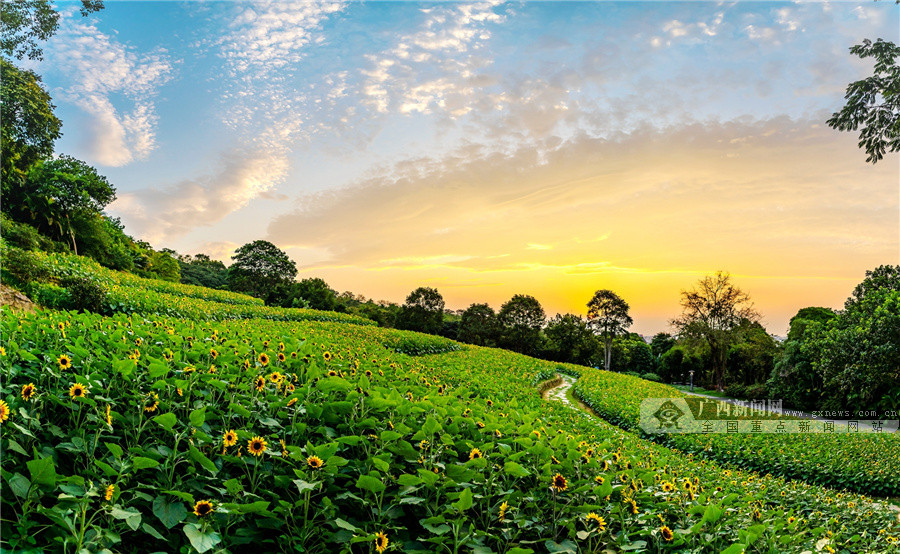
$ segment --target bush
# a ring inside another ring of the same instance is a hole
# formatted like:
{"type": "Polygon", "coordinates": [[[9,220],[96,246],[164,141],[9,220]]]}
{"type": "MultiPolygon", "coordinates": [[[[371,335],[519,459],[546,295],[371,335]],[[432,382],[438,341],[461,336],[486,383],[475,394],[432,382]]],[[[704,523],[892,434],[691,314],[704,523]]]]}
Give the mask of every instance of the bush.
{"type": "Polygon", "coordinates": [[[768,392],[767,387],[765,383],[758,383],[751,385],[747,386],[745,391],[746,399],[753,400],[759,400],[764,399],[768,397],[768,392]]]}
{"type": "Polygon", "coordinates": [[[16,247],[8,246],[3,251],[4,255],[2,260],[3,272],[5,278],[11,278],[12,284],[26,288],[29,283],[48,280],[50,276],[50,269],[48,265],[32,253],[16,247]]]}
{"type": "Polygon", "coordinates": [[[44,307],[56,309],[68,309],[71,304],[71,299],[68,290],[62,287],[52,283],[47,283],[33,282],[29,288],[29,297],[37,304],[44,307]]]}
{"type": "Polygon", "coordinates": [[[641,378],[649,381],[658,382],[662,382],[662,380],[660,376],[655,373],[649,372],[642,375],[641,374],[641,378]]]}
{"type": "Polygon", "coordinates": [[[740,383],[733,383],[725,386],[724,392],[728,397],[737,398],[741,399],[746,398],[746,386],[740,383]]]}
{"type": "Polygon", "coordinates": [[[80,277],[77,277],[66,280],[65,285],[68,290],[70,302],[69,308],[74,310],[94,312],[95,313],[104,313],[107,300],[106,292],[100,284],[93,279],[80,277]]]}
{"type": "Polygon", "coordinates": [[[2,232],[3,239],[10,245],[18,247],[24,250],[34,250],[61,251],[65,249],[62,245],[55,242],[41,234],[37,229],[30,225],[14,221],[8,218],[4,215],[0,220],[0,228],[2,232]]]}
{"type": "Polygon", "coordinates": [[[622,374],[627,375],[639,378],[641,377],[641,374],[636,372],[631,371],[622,372],[624,373],[622,374]]]}

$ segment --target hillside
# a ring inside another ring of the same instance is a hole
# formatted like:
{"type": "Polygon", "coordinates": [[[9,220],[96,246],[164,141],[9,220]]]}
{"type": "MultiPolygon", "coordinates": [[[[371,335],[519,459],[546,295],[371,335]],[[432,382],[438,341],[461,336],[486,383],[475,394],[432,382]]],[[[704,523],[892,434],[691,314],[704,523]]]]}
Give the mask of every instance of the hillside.
{"type": "Polygon", "coordinates": [[[68,255],[37,255],[45,279],[32,289],[45,306],[72,293],[59,285],[76,275],[98,284],[105,293],[98,313],[42,309],[32,314],[2,309],[2,545],[10,550],[145,552],[149,551],[418,552],[527,552],[682,551],[709,552],[898,551],[900,520],[886,502],[856,492],[897,494],[898,439],[890,435],[868,442],[821,442],[811,463],[790,436],[766,444],[701,444],[695,436],[667,447],[560,403],[542,400],[537,387],[562,372],[580,375],[577,392],[598,413],[630,430],[641,398],[682,395],[673,389],[628,376],[538,360],[502,350],[463,345],[436,336],[378,328],[363,319],[312,310],[271,308],[232,293],[137,278],[68,255]],[[729,453],[743,453],[729,465],[729,453]]]}

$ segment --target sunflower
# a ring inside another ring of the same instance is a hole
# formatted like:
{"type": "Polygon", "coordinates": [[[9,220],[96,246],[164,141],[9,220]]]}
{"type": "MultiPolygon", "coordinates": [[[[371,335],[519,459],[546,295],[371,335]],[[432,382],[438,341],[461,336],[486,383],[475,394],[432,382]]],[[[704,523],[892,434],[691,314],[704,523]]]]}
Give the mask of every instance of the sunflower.
{"type": "Polygon", "coordinates": [[[483,457],[482,453],[478,448],[474,448],[470,451],[469,456],[469,460],[478,459],[483,457]]]}
{"type": "Polygon", "coordinates": [[[627,498],[626,503],[630,505],[630,508],[633,515],[637,515],[639,513],[639,509],[636,502],[632,499],[628,499],[627,498]]]}
{"type": "Polygon", "coordinates": [[[499,521],[503,522],[505,519],[505,514],[509,507],[508,503],[505,501],[500,505],[499,510],[499,518],[498,516],[499,521]]]}
{"type": "Polygon", "coordinates": [[[329,370],[328,375],[330,377],[337,377],[338,375],[338,373],[334,370],[329,370]]]}
{"type": "Polygon", "coordinates": [[[111,484],[112,485],[108,485],[105,491],[104,498],[107,502],[111,501],[115,492],[115,485],[111,484]]]}
{"type": "Polygon", "coordinates": [[[602,476],[599,475],[595,477],[594,480],[597,484],[601,485],[605,482],[605,478],[602,476]]]}
{"type": "Polygon", "coordinates": [[[269,361],[269,356],[265,353],[261,353],[258,357],[258,361],[264,366],[268,365],[269,361]]]}
{"type": "Polygon", "coordinates": [[[159,397],[157,393],[152,392],[148,394],[143,407],[143,411],[147,413],[152,413],[156,411],[159,405],[159,397]]]}
{"type": "Polygon", "coordinates": [[[223,434],[223,443],[225,447],[229,447],[235,445],[238,439],[236,432],[232,429],[233,430],[229,430],[223,434]]]}
{"type": "Polygon", "coordinates": [[[255,379],[255,389],[260,392],[264,390],[265,389],[266,381],[264,377],[260,376],[255,379]]]}
{"type": "Polygon", "coordinates": [[[606,529],[606,522],[603,517],[591,511],[585,518],[589,526],[592,525],[596,531],[601,532],[606,529]]]}
{"type": "Polygon", "coordinates": [[[139,338],[136,338],[134,342],[137,347],[141,346],[142,342],[142,338],[138,337],[139,338]]]}
{"type": "Polygon", "coordinates": [[[316,470],[321,469],[324,465],[324,461],[317,456],[313,455],[313,456],[308,457],[306,461],[309,467],[316,470]]]}
{"type": "Polygon", "coordinates": [[[273,372],[268,376],[271,383],[275,383],[279,384],[284,380],[284,376],[281,373],[277,372],[273,372]]]}
{"type": "Polygon", "coordinates": [[[661,535],[665,541],[669,542],[674,539],[674,534],[669,527],[664,525],[660,530],[661,535]]]}
{"type": "Polygon", "coordinates": [[[57,362],[61,370],[69,369],[72,365],[72,361],[67,355],[63,354],[58,357],[57,362]]]}
{"type": "Polygon", "coordinates": [[[280,362],[284,362],[286,361],[286,357],[284,353],[283,352],[279,352],[277,355],[278,361],[280,362]]]}
{"type": "Polygon", "coordinates": [[[79,383],[75,383],[70,386],[69,393],[70,397],[74,398],[83,397],[87,394],[87,390],[85,386],[79,383]]]}
{"type": "MultiPolygon", "coordinates": [[[[334,356],[329,352],[331,351],[325,351],[323,354],[323,358],[326,362],[331,360],[334,356]]],[[[387,541],[386,536],[385,539],[385,546],[386,548],[387,541]]]]}
{"type": "Polygon", "coordinates": [[[211,502],[207,500],[201,500],[195,503],[193,513],[199,517],[203,517],[210,514],[213,510],[213,506],[211,502]]]}
{"type": "Polygon", "coordinates": [[[796,520],[797,519],[793,516],[792,516],[788,518],[787,521],[789,525],[794,523],[796,520]]]}
{"type": "Polygon", "coordinates": [[[23,400],[28,401],[32,399],[36,394],[36,388],[33,382],[23,386],[21,392],[21,396],[23,400]]]}
{"type": "Polygon", "coordinates": [[[285,344],[282,342],[280,342],[278,346],[279,351],[283,351],[282,352],[285,350],[285,344]]]}
{"type": "Polygon", "coordinates": [[[476,423],[476,426],[479,428],[477,429],[482,429],[486,426],[485,425],[484,423],[479,421],[479,422],[476,423]]]}
{"type": "Polygon", "coordinates": [[[495,437],[500,438],[502,438],[502,432],[498,429],[497,428],[494,432],[495,437]]]}
{"type": "Polygon", "coordinates": [[[669,482],[665,482],[662,484],[662,488],[664,492],[671,492],[674,490],[674,486],[669,482]]]}
{"type": "Polygon", "coordinates": [[[257,456],[261,456],[267,448],[267,442],[262,438],[255,435],[252,439],[248,440],[248,450],[252,455],[257,456]]]}
{"type": "Polygon", "coordinates": [[[555,492],[561,492],[567,490],[568,486],[567,481],[565,477],[558,473],[552,479],[551,489],[555,492]]]}
{"type": "Polygon", "coordinates": [[[106,407],[106,421],[108,425],[108,426],[112,427],[111,406],[112,405],[107,404],[106,407]]]}
{"type": "Polygon", "coordinates": [[[0,422],[6,421],[9,417],[10,411],[9,407],[5,401],[0,400],[0,422]]]}
{"type": "Polygon", "coordinates": [[[387,535],[382,531],[376,535],[375,543],[376,551],[380,554],[384,552],[387,549],[389,542],[387,535]]]}
{"type": "Polygon", "coordinates": [[[219,353],[214,349],[210,349],[209,355],[214,359],[215,359],[218,357],[219,353]]]}
{"type": "Polygon", "coordinates": [[[295,397],[288,401],[287,406],[290,407],[294,405],[297,401],[297,398],[295,397]]]}
{"type": "Polygon", "coordinates": [[[188,366],[183,369],[183,373],[186,374],[190,374],[196,371],[196,368],[192,366],[188,366]]]}

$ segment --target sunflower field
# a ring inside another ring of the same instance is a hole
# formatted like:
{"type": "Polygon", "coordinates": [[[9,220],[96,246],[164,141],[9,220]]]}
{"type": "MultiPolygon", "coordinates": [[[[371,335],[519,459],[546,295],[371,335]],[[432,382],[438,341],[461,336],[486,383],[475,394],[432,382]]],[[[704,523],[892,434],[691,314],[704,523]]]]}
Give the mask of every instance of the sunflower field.
{"type": "MultiPolygon", "coordinates": [[[[672,434],[656,435],[652,438],[672,447],[737,468],[749,469],[837,489],[888,497],[900,497],[900,436],[896,433],[812,434],[672,434]]],[[[631,376],[588,368],[579,368],[581,377],[575,386],[575,394],[601,417],[621,427],[642,433],[639,426],[639,410],[641,401],[646,398],[682,398],[684,393],[672,387],[631,376]]]]}
{"type": "Polygon", "coordinates": [[[238,552],[248,549],[289,552],[526,552],[681,551],[776,552],[821,550],[895,552],[900,520],[884,503],[869,497],[721,467],[714,462],[659,446],[562,404],[542,401],[534,384],[556,373],[556,365],[500,350],[437,343],[434,337],[342,323],[261,319],[205,321],[136,314],[97,315],[44,309],[31,315],[3,310],[2,317],[2,514],[0,533],[5,551],[238,552]]]}

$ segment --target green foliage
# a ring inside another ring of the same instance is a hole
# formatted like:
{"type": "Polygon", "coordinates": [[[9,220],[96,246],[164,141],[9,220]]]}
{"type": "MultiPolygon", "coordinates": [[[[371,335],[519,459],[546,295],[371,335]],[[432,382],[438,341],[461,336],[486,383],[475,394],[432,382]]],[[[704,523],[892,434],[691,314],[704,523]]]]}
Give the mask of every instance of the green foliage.
{"type": "Polygon", "coordinates": [[[682,338],[705,344],[709,349],[713,383],[719,391],[724,388],[726,377],[726,366],[729,349],[740,340],[742,327],[758,319],[758,315],[752,307],[749,295],[732,284],[730,274],[718,270],[714,275],[703,277],[691,291],[682,291],[682,315],[671,322],[682,338]]]}
{"type": "MultiPolygon", "coordinates": [[[[15,551],[67,544],[70,550],[157,551],[372,551],[382,536],[398,551],[636,551],[658,549],[723,551],[739,540],[763,551],[813,551],[818,540],[883,553],[891,548],[884,533],[900,532],[893,513],[871,499],[739,471],[727,475],[718,466],[648,442],[562,404],[542,401],[530,384],[561,366],[503,351],[476,347],[413,358],[384,345],[414,337],[433,342],[440,338],[369,327],[315,322],[182,320],[153,315],[103,316],[49,311],[23,316],[3,310],[0,396],[12,410],[3,425],[1,547],[15,551]],[[73,399],[68,391],[75,381],[88,388],[84,399],[73,399]],[[21,386],[32,382],[37,392],[32,400],[21,399],[21,386]],[[267,444],[254,457],[248,449],[257,436],[267,444]],[[659,536],[662,523],[675,531],[672,543],[659,536]],[[593,511],[607,524],[601,531],[586,516],[593,511]],[[557,474],[566,480],[564,488],[549,488],[557,474]],[[225,445],[226,432],[234,430],[237,444],[225,445]],[[687,478],[695,489],[689,494],[681,485],[687,478]],[[672,481],[679,490],[664,489],[672,481]]],[[[671,394],[665,386],[610,373],[614,380],[609,406],[627,407],[635,395],[650,391],[671,394]]],[[[564,365],[565,370],[590,375],[594,370],[564,365]]]]}
{"type": "MultiPolygon", "coordinates": [[[[42,60],[42,50],[38,43],[46,41],[54,35],[58,28],[59,13],[54,8],[49,0],[18,0],[13,2],[5,2],[3,8],[0,12],[0,51],[4,56],[21,59],[26,57],[32,60],[42,60]]],[[[85,16],[103,8],[103,0],[82,0],[81,14],[85,16]]]]}
{"type": "Polygon", "coordinates": [[[651,352],[655,359],[659,360],[661,356],[667,352],[676,345],[677,339],[668,333],[660,332],[653,336],[650,344],[651,348],[651,352]]]}
{"type": "Polygon", "coordinates": [[[37,304],[44,307],[56,309],[69,309],[71,305],[71,298],[67,289],[56,284],[47,282],[33,282],[28,288],[28,294],[30,299],[37,304]]]}
{"type": "Polygon", "coordinates": [[[7,246],[4,242],[2,252],[2,268],[3,280],[21,288],[25,287],[33,281],[42,281],[48,279],[50,275],[50,267],[37,253],[29,252],[13,246],[7,246]]]}
{"type": "Polygon", "coordinates": [[[137,275],[148,278],[161,280],[176,283],[180,282],[180,267],[177,261],[167,252],[161,252],[151,251],[148,257],[148,261],[146,267],[135,271],[137,275]]]}
{"type": "Polygon", "coordinates": [[[257,240],[239,247],[232,257],[233,262],[229,269],[229,288],[234,291],[248,294],[265,300],[267,304],[272,304],[276,299],[273,294],[279,284],[292,281],[297,275],[296,263],[289,258],[287,254],[270,242],[263,240],[257,240]]]}
{"type": "Polygon", "coordinates": [[[544,331],[548,341],[548,357],[555,361],[585,365],[589,365],[598,347],[597,339],[588,327],[586,321],[576,315],[566,314],[556,316],[549,321],[544,331]]]}
{"type": "Polygon", "coordinates": [[[33,250],[56,251],[64,251],[67,247],[54,241],[39,233],[37,229],[30,225],[12,220],[4,214],[0,214],[0,233],[7,244],[29,251],[33,250]]]}
{"type": "MultiPolygon", "coordinates": [[[[779,434],[775,433],[757,434],[645,434],[640,429],[640,402],[646,398],[684,398],[685,393],[665,385],[654,383],[624,374],[584,368],[574,390],[576,396],[607,421],[642,434],[642,436],[704,459],[714,460],[729,467],[747,469],[830,488],[880,496],[895,496],[900,493],[900,475],[891,469],[900,463],[900,437],[896,434],[853,433],[849,434],[779,434]]],[[[742,387],[746,395],[762,396],[751,387],[742,387]]]]}
{"type": "Polygon", "coordinates": [[[212,259],[207,255],[203,254],[198,254],[194,256],[187,255],[178,257],[178,262],[180,267],[181,283],[186,284],[217,289],[223,289],[227,287],[228,281],[228,274],[226,266],[220,261],[212,259]]]}
{"type": "Polygon", "coordinates": [[[516,352],[532,355],[537,353],[540,340],[540,332],[546,318],[544,311],[540,304],[533,296],[517,294],[501,306],[498,316],[498,321],[501,326],[501,338],[500,345],[516,352]]]}
{"type": "Polygon", "coordinates": [[[445,304],[443,298],[435,288],[425,287],[419,287],[409,294],[397,317],[396,326],[399,329],[415,331],[432,334],[437,334],[442,330],[445,304]]]}
{"type": "Polygon", "coordinates": [[[98,313],[103,313],[106,311],[107,299],[106,291],[100,283],[94,279],[86,277],[72,277],[64,280],[63,284],[68,292],[68,296],[70,304],[68,308],[74,310],[98,313]]]}
{"type": "Polygon", "coordinates": [[[500,325],[495,312],[487,303],[479,304],[473,303],[462,313],[458,329],[458,340],[464,342],[481,346],[497,346],[500,334],[500,325]]]}
{"type": "Polygon", "coordinates": [[[845,95],[846,105],[838,112],[834,113],[827,123],[831,127],[841,131],[855,131],[861,127],[858,146],[864,150],[868,156],[866,161],[874,164],[881,160],[886,152],[900,152],[900,66],[896,60],[900,55],[900,46],[878,38],[874,43],[867,38],[861,43],[850,48],[850,52],[862,59],[873,57],[875,61],[873,76],[849,84],[845,95]]]}
{"type": "Polygon", "coordinates": [[[662,380],[658,374],[650,372],[639,375],[642,379],[655,382],[662,382],[662,380]]]}
{"type": "Polygon", "coordinates": [[[603,365],[606,370],[610,370],[612,366],[612,350],[614,338],[618,335],[625,333],[633,321],[628,313],[629,305],[613,291],[605,289],[596,291],[594,295],[588,303],[588,324],[602,337],[604,348],[604,358],[603,365]]]}
{"type": "MultiPolygon", "coordinates": [[[[0,59],[0,96],[3,100],[0,106],[0,118],[4,122],[0,129],[0,178],[2,182],[3,210],[17,209],[25,201],[21,190],[26,172],[40,160],[52,156],[54,141],[61,136],[61,122],[53,113],[54,106],[51,97],[43,88],[40,77],[31,71],[19,69],[4,59],[0,59]]],[[[6,2],[1,12],[5,19],[10,3],[6,2]]]]}

